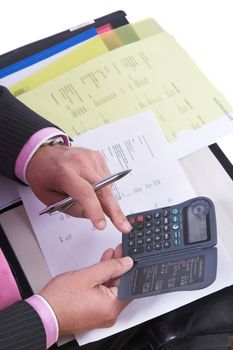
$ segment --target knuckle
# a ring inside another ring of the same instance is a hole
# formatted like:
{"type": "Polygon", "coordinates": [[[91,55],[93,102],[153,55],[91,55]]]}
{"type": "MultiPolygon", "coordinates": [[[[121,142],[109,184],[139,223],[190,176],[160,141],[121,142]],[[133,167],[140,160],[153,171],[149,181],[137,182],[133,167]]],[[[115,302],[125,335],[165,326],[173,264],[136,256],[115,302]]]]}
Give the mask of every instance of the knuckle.
{"type": "Polygon", "coordinates": [[[114,217],[120,217],[120,216],[124,217],[124,215],[120,207],[119,206],[118,204],[114,209],[114,214],[113,212],[114,217]]]}
{"type": "Polygon", "coordinates": [[[107,199],[111,199],[113,196],[112,190],[112,186],[109,185],[105,187],[98,191],[98,197],[107,199]]]}
{"type": "Polygon", "coordinates": [[[125,269],[125,267],[121,259],[115,259],[115,260],[118,265],[119,272],[120,271],[121,271],[125,269]]]}
{"type": "Polygon", "coordinates": [[[123,270],[124,272],[125,268],[122,261],[120,260],[122,259],[113,259],[109,261],[108,267],[110,271],[115,271],[115,273],[119,273],[120,274],[123,270]]]}
{"type": "Polygon", "coordinates": [[[93,198],[95,194],[94,193],[93,187],[87,182],[84,182],[82,185],[81,190],[82,188],[83,195],[85,199],[89,199],[93,200],[96,198],[93,198]]]}
{"type": "Polygon", "coordinates": [[[93,156],[93,160],[94,158],[98,163],[103,164],[105,164],[105,159],[103,155],[100,151],[96,150],[98,151],[93,151],[92,156],[93,156]]]}
{"type": "Polygon", "coordinates": [[[114,309],[112,311],[110,308],[106,310],[104,316],[104,324],[106,327],[110,327],[113,326],[116,322],[118,314],[114,309]]]}
{"type": "Polygon", "coordinates": [[[95,154],[97,158],[101,161],[105,161],[103,154],[99,151],[97,151],[99,150],[95,151],[95,154]]]}
{"type": "Polygon", "coordinates": [[[69,159],[68,159],[65,157],[59,157],[55,160],[55,164],[57,171],[58,175],[59,173],[59,178],[62,178],[62,176],[67,176],[67,175],[69,172],[70,168],[69,159]]]}

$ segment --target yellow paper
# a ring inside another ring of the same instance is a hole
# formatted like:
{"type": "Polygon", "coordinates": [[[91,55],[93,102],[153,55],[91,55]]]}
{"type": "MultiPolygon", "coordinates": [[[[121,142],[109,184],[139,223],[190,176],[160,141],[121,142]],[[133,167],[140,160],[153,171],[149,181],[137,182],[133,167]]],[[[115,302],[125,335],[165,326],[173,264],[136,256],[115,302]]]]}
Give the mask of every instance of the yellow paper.
{"type": "Polygon", "coordinates": [[[152,35],[158,34],[162,32],[163,32],[163,30],[159,24],[152,18],[148,18],[146,19],[132,24],[133,29],[140,39],[146,38],[152,35]]]}
{"type": "Polygon", "coordinates": [[[96,36],[72,51],[66,54],[52,63],[32,74],[11,87],[10,90],[16,97],[23,93],[43,84],[49,81],[87,61],[105,53],[109,51],[108,50],[102,39],[98,36],[96,36]]]}
{"type": "Polygon", "coordinates": [[[49,81],[87,61],[103,54],[110,50],[114,49],[160,32],[161,30],[158,24],[152,19],[151,18],[132,24],[128,24],[97,36],[91,39],[69,53],[51,63],[45,67],[32,74],[28,77],[13,85],[9,90],[16,96],[18,96],[49,81]]]}
{"type": "Polygon", "coordinates": [[[114,50],[94,59],[39,87],[20,96],[20,100],[37,112],[66,131],[71,136],[141,111],[148,110],[153,111],[168,141],[173,142],[182,130],[195,130],[232,111],[231,107],[207,79],[187,54],[168,33],[163,32],[114,50]]]}

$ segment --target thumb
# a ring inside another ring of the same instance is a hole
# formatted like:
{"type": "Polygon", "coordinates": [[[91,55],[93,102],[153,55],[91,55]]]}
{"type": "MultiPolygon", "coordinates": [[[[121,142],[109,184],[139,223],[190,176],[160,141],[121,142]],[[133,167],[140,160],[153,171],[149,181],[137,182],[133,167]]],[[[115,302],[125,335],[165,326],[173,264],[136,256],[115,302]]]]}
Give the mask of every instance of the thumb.
{"type": "Polygon", "coordinates": [[[112,259],[105,261],[99,262],[101,263],[96,264],[91,267],[91,272],[89,268],[89,276],[92,282],[94,281],[95,286],[96,285],[103,284],[108,281],[115,278],[119,277],[128,271],[133,267],[133,259],[127,256],[128,257],[124,257],[116,259],[112,259]]]}

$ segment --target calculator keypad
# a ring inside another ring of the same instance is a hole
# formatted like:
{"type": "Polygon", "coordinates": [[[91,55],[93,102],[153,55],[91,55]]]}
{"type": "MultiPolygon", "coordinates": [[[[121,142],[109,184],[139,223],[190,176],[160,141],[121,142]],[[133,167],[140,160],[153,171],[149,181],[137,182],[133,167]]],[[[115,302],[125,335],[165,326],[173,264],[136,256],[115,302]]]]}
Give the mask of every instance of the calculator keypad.
{"type": "Polygon", "coordinates": [[[180,224],[180,211],[176,208],[171,209],[173,210],[167,209],[157,211],[155,209],[152,213],[140,214],[128,218],[132,226],[132,230],[128,235],[124,235],[125,242],[123,243],[127,245],[128,252],[127,254],[131,255],[135,255],[140,254],[145,252],[150,253],[155,252],[159,253],[169,248],[174,247],[178,248],[181,243],[180,224]]]}

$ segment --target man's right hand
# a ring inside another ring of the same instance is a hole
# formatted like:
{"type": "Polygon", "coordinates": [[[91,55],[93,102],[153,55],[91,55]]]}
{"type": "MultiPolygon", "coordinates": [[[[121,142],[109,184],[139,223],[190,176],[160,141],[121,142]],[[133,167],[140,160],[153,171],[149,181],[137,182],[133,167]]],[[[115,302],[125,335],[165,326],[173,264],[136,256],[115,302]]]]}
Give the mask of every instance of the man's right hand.
{"type": "Polygon", "coordinates": [[[44,146],[39,148],[33,156],[27,166],[27,170],[26,174],[29,185],[38,198],[47,205],[54,203],[69,196],[77,202],[73,205],[65,212],[72,216],[89,218],[97,229],[103,230],[106,226],[105,214],[109,217],[117,229],[121,232],[128,233],[132,228],[130,224],[122,211],[118,202],[114,196],[110,184],[95,192],[91,184],[95,183],[105,177],[111,175],[104,158],[100,152],[78,147],[68,147],[64,145],[57,145],[55,146],[44,146]]]}
{"type": "MultiPolygon", "coordinates": [[[[39,294],[49,303],[56,315],[59,326],[59,335],[64,335],[78,333],[97,328],[110,327],[115,323],[119,314],[129,303],[129,301],[120,301],[117,296],[118,290],[119,277],[128,271],[133,267],[133,261],[130,257],[114,258],[103,256],[101,262],[86,268],[61,274],[52,279],[42,290],[39,294]]],[[[112,255],[110,251],[104,255],[112,255]]]]}

